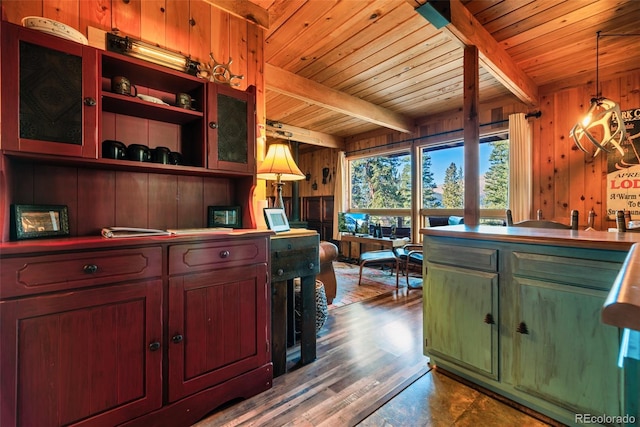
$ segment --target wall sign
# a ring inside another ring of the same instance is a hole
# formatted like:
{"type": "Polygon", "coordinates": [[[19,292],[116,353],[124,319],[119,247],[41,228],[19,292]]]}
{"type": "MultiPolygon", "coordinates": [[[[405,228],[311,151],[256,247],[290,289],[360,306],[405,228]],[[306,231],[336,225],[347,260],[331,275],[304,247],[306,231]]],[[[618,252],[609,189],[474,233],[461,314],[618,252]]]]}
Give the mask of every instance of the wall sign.
{"type": "MultiPolygon", "coordinates": [[[[640,108],[621,111],[627,133],[627,137],[622,144],[624,156],[617,151],[608,153],[607,160],[607,214],[610,219],[616,219],[616,210],[625,210],[630,211],[633,220],[640,218],[640,108]]],[[[617,128],[617,124],[612,124],[612,128],[617,128]]]]}

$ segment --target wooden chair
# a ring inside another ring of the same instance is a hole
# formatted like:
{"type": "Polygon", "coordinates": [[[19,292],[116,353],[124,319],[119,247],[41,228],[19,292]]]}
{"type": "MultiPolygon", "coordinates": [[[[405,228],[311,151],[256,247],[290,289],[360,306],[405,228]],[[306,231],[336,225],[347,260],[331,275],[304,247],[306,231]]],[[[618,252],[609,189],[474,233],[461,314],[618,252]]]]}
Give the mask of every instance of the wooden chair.
{"type": "Polygon", "coordinates": [[[618,210],[616,213],[616,224],[618,232],[640,232],[640,227],[628,228],[629,221],[631,220],[630,212],[628,211],[618,210]]]}
{"type": "Polygon", "coordinates": [[[409,280],[409,272],[411,267],[418,268],[422,277],[423,253],[423,248],[422,244],[415,244],[411,243],[399,248],[393,248],[398,261],[398,268],[403,270],[407,283],[407,289],[419,289],[423,287],[411,287],[409,280]]]}
{"type": "Polygon", "coordinates": [[[542,228],[555,229],[565,229],[578,230],[578,220],[579,214],[577,210],[571,210],[571,221],[570,225],[563,224],[555,221],[546,220],[542,220],[541,210],[538,210],[537,216],[538,220],[526,220],[515,223],[513,222],[511,210],[507,208],[506,213],[507,226],[520,227],[542,228]]]}

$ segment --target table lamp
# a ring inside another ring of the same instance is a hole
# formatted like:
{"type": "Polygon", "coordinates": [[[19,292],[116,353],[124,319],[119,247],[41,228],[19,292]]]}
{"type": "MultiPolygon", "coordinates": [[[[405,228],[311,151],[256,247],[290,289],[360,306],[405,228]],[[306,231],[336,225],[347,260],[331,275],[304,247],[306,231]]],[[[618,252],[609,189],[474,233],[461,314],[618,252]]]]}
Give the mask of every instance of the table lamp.
{"type": "Polygon", "coordinates": [[[272,143],[269,147],[264,160],[257,170],[257,178],[268,180],[275,181],[276,191],[276,198],[273,207],[284,209],[284,203],[282,197],[282,191],[283,181],[289,181],[306,179],[304,175],[297,166],[293,158],[290,150],[288,144],[282,143],[272,143]]]}

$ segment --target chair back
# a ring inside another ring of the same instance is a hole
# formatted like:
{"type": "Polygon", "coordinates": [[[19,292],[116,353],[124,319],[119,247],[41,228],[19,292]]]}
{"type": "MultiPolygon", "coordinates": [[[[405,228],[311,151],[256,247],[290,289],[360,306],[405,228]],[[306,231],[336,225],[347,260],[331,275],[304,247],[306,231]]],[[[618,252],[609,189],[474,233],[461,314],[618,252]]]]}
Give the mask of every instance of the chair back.
{"type": "Polygon", "coordinates": [[[628,228],[628,225],[631,218],[629,211],[618,210],[616,213],[616,224],[618,232],[640,232],[640,227],[632,228],[628,228]]]}
{"type": "Polygon", "coordinates": [[[579,214],[577,210],[571,210],[571,223],[568,225],[553,221],[541,219],[541,210],[538,210],[537,215],[539,219],[535,220],[526,220],[515,223],[513,222],[511,210],[507,208],[506,212],[507,226],[518,227],[543,228],[552,229],[565,229],[578,230],[578,222],[579,214]]]}

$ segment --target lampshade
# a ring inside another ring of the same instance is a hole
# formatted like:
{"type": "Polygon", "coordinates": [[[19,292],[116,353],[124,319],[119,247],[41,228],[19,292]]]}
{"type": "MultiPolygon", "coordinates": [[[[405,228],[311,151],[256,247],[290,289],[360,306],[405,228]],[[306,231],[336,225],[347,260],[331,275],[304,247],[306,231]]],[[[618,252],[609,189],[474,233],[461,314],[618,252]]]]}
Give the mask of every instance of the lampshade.
{"type": "Polygon", "coordinates": [[[288,145],[284,143],[274,143],[269,146],[265,159],[258,168],[257,173],[258,178],[267,180],[284,181],[289,181],[305,179],[305,175],[300,170],[295,163],[288,145]]]}

